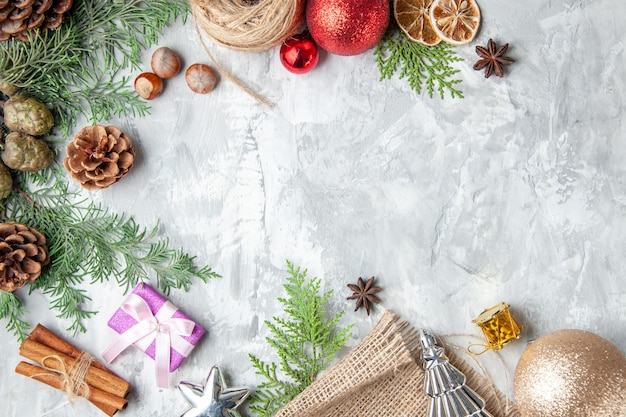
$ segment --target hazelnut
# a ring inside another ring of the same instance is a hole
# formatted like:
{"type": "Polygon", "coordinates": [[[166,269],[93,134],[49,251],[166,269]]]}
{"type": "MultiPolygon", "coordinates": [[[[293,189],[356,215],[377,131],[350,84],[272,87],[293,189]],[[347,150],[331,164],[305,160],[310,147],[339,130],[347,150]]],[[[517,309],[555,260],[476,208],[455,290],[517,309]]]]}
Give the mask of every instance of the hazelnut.
{"type": "Polygon", "coordinates": [[[173,77],[179,73],[181,66],[181,61],[178,55],[174,51],[167,47],[161,47],[156,49],[151,58],[151,67],[154,73],[163,79],[168,79],[173,77]]]}
{"type": "Polygon", "coordinates": [[[162,93],[163,89],[163,82],[161,78],[155,74],[150,72],[145,72],[136,77],[134,84],[134,87],[139,96],[147,100],[151,100],[157,97],[162,93]]]}
{"type": "Polygon", "coordinates": [[[217,82],[217,76],[213,69],[208,65],[196,63],[190,66],[186,71],[186,76],[185,74],[186,81],[190,89],[195,92],[201,94],[205,94],[210,92],[214,89],[217,82]]]}

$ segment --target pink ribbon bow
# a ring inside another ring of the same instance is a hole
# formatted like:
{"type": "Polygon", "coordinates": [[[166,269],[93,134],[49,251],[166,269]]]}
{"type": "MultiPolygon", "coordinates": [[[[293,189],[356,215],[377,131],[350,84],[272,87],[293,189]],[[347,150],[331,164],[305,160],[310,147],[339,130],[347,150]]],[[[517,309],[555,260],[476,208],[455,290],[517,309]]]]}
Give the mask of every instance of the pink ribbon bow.
{"type": "Polygon", "coordinates": [[[170,349],[173,348],[182,355],[186,357],[194,346],[183,338],[191,335],[195,326],[193,321],[181,318],[172,318],[178,308],[167,300],[154,316],[145,300],[136,294],[130,294],[120,308],[135,319],[138,323],[120,335],[103,353],[103,357],[107,363],[111,362],[130,345],[134,345],[144,351],[155,341],[155,362],[157,386],[161,388],[169,388],[170,349]]]}

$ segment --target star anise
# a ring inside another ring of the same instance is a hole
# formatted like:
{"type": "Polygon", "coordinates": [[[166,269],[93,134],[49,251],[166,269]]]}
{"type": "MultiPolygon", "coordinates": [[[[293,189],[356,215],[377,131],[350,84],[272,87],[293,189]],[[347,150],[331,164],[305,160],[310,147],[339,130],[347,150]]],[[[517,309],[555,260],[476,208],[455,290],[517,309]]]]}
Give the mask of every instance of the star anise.
{"type": "Polygon", "coordinates": [[[489,78],[494,73],[500,77],[504,77],[503,65],[509,65],[516,61],[503,55],[508,51],[509,43],[503,45],[498,48],[495,42],[490,38],[486,48],[480,46],[476,46],[476,53],[482,58],[473,65],[474,70],[480,70],[485,68],[485,78],[489,78]]]}
{"type": "Polygon", "coordinates": [[[380,299],[374,295],[383,289],[373,286],[375,278],[373,276],[366,282],[359,276],[357,285],[353,284],[346,285],[353,291],[353,294],[346,299],[351,300],[356,299],[356,307],[354,311],[356,311],[363,306],[366,310],[366,311],[369,316],[372,304],[380,303],[380,299]]]}

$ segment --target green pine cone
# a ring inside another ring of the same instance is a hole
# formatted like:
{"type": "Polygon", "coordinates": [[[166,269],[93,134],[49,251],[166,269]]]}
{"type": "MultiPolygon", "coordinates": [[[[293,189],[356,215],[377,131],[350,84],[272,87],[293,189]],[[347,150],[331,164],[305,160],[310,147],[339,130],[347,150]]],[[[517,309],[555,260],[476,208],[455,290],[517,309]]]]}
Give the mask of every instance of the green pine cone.
{"type": "Polygon", "coordinates": [[[5,164],[10,168],[21,171],[34,172],[42,170],[50,166],[54,158],[54,154],[45,141],[23,133],[15,132],[11,132],[5,139],[5,144],[1,157],[5,164]]]}
{"type": "Polygon", "coordinates": [[[19,88],[3,80],[0,80],[0,92],[1,92],[8,96],[11,96],[15,94],[19,91],[19,88]]]}
{"type": "Polygon", "coordinates": [[[40,136],[48,133],[54,125],[54,119],[50,111],[45,105],[36,99],[21,95],[15,95],[8,99],[4,105],[4,121],[6,125],[10,130],[34,136],[40,136]]]}
{"type": "Polygon", "coordinates": [[[0,199],[3,199],[9,196],[11,192],[13,184],[12,176],[6,166],[0,163],[0,199]]]}

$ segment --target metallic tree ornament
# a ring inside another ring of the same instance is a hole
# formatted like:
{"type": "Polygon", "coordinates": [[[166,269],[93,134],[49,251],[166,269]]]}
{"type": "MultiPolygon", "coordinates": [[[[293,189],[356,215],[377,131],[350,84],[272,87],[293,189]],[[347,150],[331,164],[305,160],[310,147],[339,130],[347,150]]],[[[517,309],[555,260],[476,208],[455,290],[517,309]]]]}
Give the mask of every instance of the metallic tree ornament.
{"type": "Polygon", "coordinates": [[[553,417],[626,417],[626,356],[611,342],[594,333],[576,329],[562,329],[543,335],[528,345],[516,367],[514,379],[514,394],[518,409],[522,417],[548,416],[553,417]]]}
{"type": "Polygon", "coordinates": [[[510,312],[508,304],[501,302],[501,303],[484,310],[477,318],[471,321],[480,327],[487,342],[485,349],[499,350],[506,344],[512,341],[520,338],[520,334],[524,327],[519,324],[510,312]]]}
{"type": "Polygon", "coordinates": [[[390,6],[388,0],[307,0],[306,5],[306,22],[312,37],[320,47],[334,54],[349,56],[363,53],[372,48],[382,39],[390,22],[390,6]]]}
{"type": "Polygon", "coordinates": [[[235,387],[227,388],[222,372],[218,367],[214,366],[211,369],[203,386],[191,383],[181,381],[178,387],[180,391],[187,401],[192,407],[180,416],[182,417],[241,417],[239,413],[235,410],[249,396],[249,389],[245,387],[235,387]]]}
{"type": "Polygon", "coordinates": [[[422,351],[423,366],[425,370],[424,391],[430,397],[430,401],[426,417],[493,417],[484,408],[485,404],[484,400],[470,388],[465,385],[466,379],[465,375],[449,363],[448,357],[444,354],[444,348],[437,344],[435,337],[426,331],[420,330],[420,343],[422,351]]]}
{"type": "Polygon", "coordinates": [[[310,34],[306,31],[305,33],[297,34],[284,41],[280,49],[280,61],[287,70],[295,74],[303,74],[309,72],[317,65],[319,58],[319,53],[318,48],[310,34]]]}

